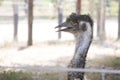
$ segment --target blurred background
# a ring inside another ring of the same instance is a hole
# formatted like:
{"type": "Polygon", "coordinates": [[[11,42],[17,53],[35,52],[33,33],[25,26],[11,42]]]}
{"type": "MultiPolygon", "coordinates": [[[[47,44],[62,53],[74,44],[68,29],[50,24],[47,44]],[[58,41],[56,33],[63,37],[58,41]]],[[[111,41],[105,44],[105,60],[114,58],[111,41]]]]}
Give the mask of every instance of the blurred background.
{"type": "MultiPolygon", "coordinates": [[[[55,30],[52,28],[54,27],[58,24],[64,21],[65,21],[66,17],[72,13],[72,12],[76,12],[79,14],[90,14],[94,20],[94,39],[113,39],[115,40],[119,38],[119,33],[118,35],[119,30],[118,27],[119,7],[118,2],[120,0],[104,0],[106,1],[98,0],[86,0],[82,1],[72,0],[44,0],[34,0],[33,3],[33,32],[31,36],[33,36],[33,42],[36,41],[38,42],[42,40],[42,41],[49,40],[57,40],[58,38],[65,39],[71,39],[72,37],[68,35],[64,34],[62,35],[60,34],[56,35],[55,30]],[[48,37],[47,35],[49,34],[50,36],[48,37]]],[[[24,42],[28,40],[28,31],[28,10],[29,6],[28,0],[0,0],[0,23],[1,27],[0,36],[1,36],[0,43],[1,44],[8,42],[16,41],[20,42],[22,41],[24,42]]]]}
{"type": "MultiPolygon", "coordinates": [[[[76,12],[78,14],[88,14],[93,18],[94,22],[94,38],[91,46],[88,53],[87,59],[87,63],[86,68],[111,69],[120,69],[120,0],[0,0],[0,66],[27,66],[25,65],[34,66],[58,66],[67,67],[68,64],[72,58],[72,57],[74,53],[74,38],[72,34],[62,32],[56,32],[55,27],[56,26],[64,21],[72,12],[76,12]]],[[[39,75],[34,79],[39,80],[47,80],[48,79],[44,79],[47,75],[49,80],[57,80],[55,74],[50,74],[50,75],[43,73],[45,74],[40,74],[42,75],[41,79],[39,79],[39,75]],[[50,77],[53,76],[54,75],[54,77],[50,77]]],[[[88,77],[89,80],[100,80],[100,74],[92,74],[93,75],[92,77],[89,73],[86,78],[88,77]]],[[[119,74],[115,75],[109,75],[107,76],[107,80],[120,80],[119,74]]],[[[0,75],[7,75],[7,76],[11,75],[11,72],[7,74],[1,73],[0,75]]],[[[24,74],[22,73],[16,73],[12,72],[16,75],[17,74],[24,74]]],[[[61,80],[66,80],[64,79],[58,79],[61,80]]],[[[28,76],[27,74],[25,77],[28,76]]]]}

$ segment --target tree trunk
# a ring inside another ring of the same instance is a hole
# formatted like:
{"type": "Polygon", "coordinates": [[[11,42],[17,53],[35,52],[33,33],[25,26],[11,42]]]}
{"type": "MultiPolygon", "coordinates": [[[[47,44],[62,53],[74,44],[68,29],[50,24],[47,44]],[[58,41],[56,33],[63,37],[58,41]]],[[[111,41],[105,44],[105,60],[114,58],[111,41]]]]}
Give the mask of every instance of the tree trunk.
{"type": "Polygon", "coordinates": [[[119,2],[119,3],[118,10],[119,8],[118,13],[118,39],[120,39],[120,0],[118,0],[119,2]]]}
{"type": "Polygon", "coordinates": [[[18,39],[18,5],[17,0],[14,0],[13,2],[13,6],[14,18],[14,41],[17,41],[18,39]]]}
{"type": "Polygon", "coordinates": [[[98,14],[97,23],[98,21],[97,26],[98,26],[97,31],[97,35],[100,40],[102,41],[106,38],[105,34],[106,36],[105,31],[105,0],[100,0],[100,2],[98,6],[98,12],[97,10],[98,14]]]}
{"type": "Polygon", "coordinates": [[[81,13],[81,0],[77,0],[76,3],[76,13],[79,14],[81,13]]]}
{"type": "MultiPolygon", "coordinates": [[[[57,0],[57,4],[58,8],[57,6],[58,16],[58,24],[61,24],[63,20],[63,11],[61,6],[62,4],[62,0],[57,0]]],[[[61,37],[61,32],[58,32],[58,39],[62,38],[61,37]]],[[[60,28],[59,29],[60,31],[60,28]]]]}
{"type": "Polygon", "coordinates": [[[25,17],[29,18],[28,17],[28,1],[30,0],[24,0],[25,4],[24,6],[25,8],[24,9],[25,13],[25,17]]]}
{"type": "Polygon", "coordinates": [[[100,25],[101,27],[100,20],[101,19],[100,16],[101,16],[100,13],[100,4],[97,8],[97,35],[98,39],[100,36],[100,25]]]}
{"type": "Polygon", "coordinates": [[[32,44],[32,30],[33,18],[33,0],[29,0],[28,3],[29,3],[28,10],[29,8],[28,13],[28,46],[31,46],[32,44]]]}
{"type": "Polygon", "coordinates": [[[94,5],[93,0],[89,0],[89,9],[90,15],[93,19],[94,13],[94,5]]]}

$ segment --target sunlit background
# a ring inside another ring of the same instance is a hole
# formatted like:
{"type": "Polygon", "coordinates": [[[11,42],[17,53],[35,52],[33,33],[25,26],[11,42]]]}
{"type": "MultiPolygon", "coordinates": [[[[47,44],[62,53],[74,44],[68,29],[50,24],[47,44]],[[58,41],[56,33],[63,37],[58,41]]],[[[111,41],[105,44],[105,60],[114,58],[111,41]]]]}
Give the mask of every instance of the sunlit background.
{"type": "MultiPolygon", "coordinates": [[[[94,22],[94,35],[92,44],[88,52],[86,68],[115,69],[120,69],[120,25],[120,21],[119,0],[80,0],[81,4],[77,7],[77,0],[33,0],[33,24],[32,29],[33,33],[29,36],[32,36],[32,45],[28,45],[29,41],[28,35],[29,29],[29,18],[30,20],[28,5],[29,7],[28,1],[26,0],[0,0],[0,66],[54,66],[58,66],[67,67],[74,54],[74,50],[75,46],[74,36],[72,34],[63,32],[61,33],[56,32],[56,31],[55,27],[60,23],[64,21],[71,13],[76,12],[77,9],[79,9],[80,14],[88,14],[93,18],[94,22]]],[[[36,80],[66,80],[66,78],[58,79],[56,79],[56,75],[52,73],[52,74],[48,75],[47,79],[45,79],[46,75],[44,72],[44,74],[40,73],[43,77],[39,78],[41,76],[37,74],[37,78],[33,78],[36,80]],[[54,75],[53,79],[50,77],[54,75]]],[[[91,77],[89,73],[86,78],[86,80],[101,80],[100,76],[95,74],[94,73],[95,77],[91,77]]],[[[109,74],[106,80],[120,80],[119,74],[110,76],[109,74]]],[[[33,71],[35,74],[38,73],[33,71]]],[[[4,75],[1,71],[1,74],[4,75]]],[[[1,77],[0,80],[2,80],[1,77]]],[[[18,74],[20,73],[15,73],[18,74]]]]}

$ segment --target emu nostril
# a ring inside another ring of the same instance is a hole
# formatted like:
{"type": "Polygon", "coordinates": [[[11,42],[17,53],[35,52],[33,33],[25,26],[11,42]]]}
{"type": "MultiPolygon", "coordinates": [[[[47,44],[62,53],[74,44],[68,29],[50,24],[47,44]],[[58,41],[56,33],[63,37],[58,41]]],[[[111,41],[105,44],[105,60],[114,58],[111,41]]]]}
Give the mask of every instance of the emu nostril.
{"type": "Polygon", "coordinates": [[[56,26],[55,29],[60,27],[56,26]]]}

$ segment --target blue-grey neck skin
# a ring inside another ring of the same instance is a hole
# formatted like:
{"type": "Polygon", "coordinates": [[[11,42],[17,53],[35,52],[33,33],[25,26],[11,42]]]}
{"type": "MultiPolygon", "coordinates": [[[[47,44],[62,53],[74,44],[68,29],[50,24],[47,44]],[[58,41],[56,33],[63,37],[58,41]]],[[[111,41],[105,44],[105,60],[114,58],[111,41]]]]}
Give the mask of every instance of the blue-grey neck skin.
{"type": "Polygon", "coordinates": [[[80,23],[81,26],[83,23],[87,24],[86,25],[86,31],[79,31],[78,33],[74,34],[76,41],[76,46],[75,51],[74,60],[76,60],[80,58],[80,54],[85,55],[87,52],[89,48],[90,44],[92,40],[93,35],[92,31],[92,27],[90,26],[89,22],[84,22],[85,21],[81,22],[80,23]]]}
{"type": "MultiPolygon", "coordinates": [[[[69,67],[78,68],[84,68],[85,66],[86,58],[89,47],[92,41],[93,34],[93,30],[90,24],[89,23],[89,22],[83,22],[85,21],[78,23],[81,25],[84,23],[86,24],[86,31],[82,31],[82,30],[78,32],[74,33],[74,34],[76,41],[75,53],[71,62],[71,66],[69,67]]],[[[75,80],[73,79],[83,80],[84,76],[84,73],[82,72],[69,72],[68,75],[69,79],[68,77],[68,80],[75,80]]]]}

